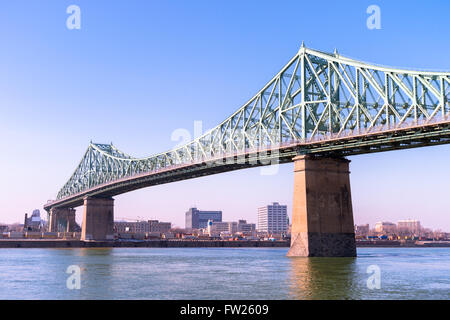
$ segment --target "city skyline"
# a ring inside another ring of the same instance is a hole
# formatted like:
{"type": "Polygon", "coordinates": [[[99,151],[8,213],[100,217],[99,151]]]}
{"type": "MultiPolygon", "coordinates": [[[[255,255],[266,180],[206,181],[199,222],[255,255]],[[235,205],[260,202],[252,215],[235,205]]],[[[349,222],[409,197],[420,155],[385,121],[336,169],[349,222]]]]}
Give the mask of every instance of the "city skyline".
{"type": "MultiPolygon", "coordinates": [[[[423,224],[419,219],[410,217],[397,220],[390,219],[390,218],[383,217],[376,220],[373,224],[366,221],[355,223],[355,227],[368,225],[371,230],[376,228],[377,224],[386,222],[395,224],[407,222],[419,222],[422,229],[429,229],[433,231],[437,231],[450,232],[450,230],[447,230],[440,227],[436,228],[431,227],[423,224]]],[[[141,214],[133,218],[115,215],[114,222],[142,222],[163,219],[157,215],[146,216],[141,214]]],[[[256,213],[256,218],[252,218],[255,220],[247,220],[248,223],[252,223],[258,226],[258,219],[259,211],[262,207],[258,207],[256,213]]],[[[221,219],[223,222],[232,221],[238,221],[243,219],[230,219],[223,215],[221,219]]],[[[0,225],[23,224],[21,221],[17,221],[10,223],[5,223],[0,220],[0,225]]],[[[170,221],[174,228],[184,229],[186,227],[170,221]]],[[[80,226],[82,223],[82,216],[77,214],[76,221],[80,226]]],[[[207,212],[221,212],[223,211],[218,209],[216,210],[207,210],[207,212]]],[[[47,222],[46,218],[46,213],[44,210],[44,215],[40,218],[47,222]]],[[[29,212],[35,214],[38,209],[34,209],[29,212]]],[[[194,208],[198,210],[197,206],[193,206],[188,209],[190,210],[194,208]]],[[[289,226],[291,223],[291,219],[288,213],[289,221],[290,221],[289,226]]],[[[269,206],[275,202],[265,204],[269,206]]],[[[182,223],[186,224],[186,220],[182,223]]],[[[183,216],[185,217],[186,211],[183,216]]],[[[282,206],[285,204],[279,204],[282,206]]],[[[29,214],[27,211],[25,214],[29,214]]]]}
{"type": "MultiPolygon", "coordinates": [[[[157,16],[156,12],[171,13],[172,4],[133,4],[131,9],[121,4],[108,4],[108,18],[104,16],[104,5],[78,1],[84,15],[81,30],[70,31],[65,28],[65,3],[55,7],[47,4],[27,4],[31,13],[23,12],[19,4],[6,4],[8,14],[0,15],[1,34],[5,41],[5,50],[1,53],[0,100],[0,130],[2,137],[0,147],[9,154],[0,160],[0,164],[5,168],[0,177],[5,183],[0,186],[0,221],[6,223],[21,222],[25,213],[56,197],[56,193],[69,176],[90,141],[111,142],[131,154],[146,156],[172,147],[178,142],[171,139],[175,130],[183,128],[194,134],[194,121],[201,120],[205,130],[217,124],[251,96],[299,49],[302,39],[310,47],[330,52],[337,48],[340,53],[380,64],[428,69],[450,68],[446,54],[449,45],[433,32],[433,21],[446,11],[436,9],[436,4],[416,4],[413,11],[407,2],[392,4],[382,1],[383,28],[376,34],[365,28],[365,3],[355,4],[354,9],[343,11],[337,4],[332,8],[346,18],[342,25],[329,24],[320,30],[301,30],[311,22],[307,16],[292,28],[291,22],[283,21],[281,28],[288,32],[268,45],[266,37],[256,37],[252,24],[270,34],[278,34],[267,25],[244,16],[253,10],[252,5],[235,3],[226,8],[219,4],[193,3],[172,14],[182,21],[193,22],[184,30],[181,23],[171,26],[157,16]],[[420,26],[403,26],[395,21],[433,10],[420,26]],[[117,28],[112,21],[119,19],[124,11],[130,16],[129,23],[117,28]],[[197,16],[196,11],[201,5],[211,16],[197,16]],[[417,44],[442,50],[414,50],[417,44]],[[167,120],[169,110],[175,110],[176,116],[169,124],[167,120]],[[234,18],[239,23],[223,28],[225,22],[234,18]],[[394,28],[402,34],[401,40],[391,34],[394,28]],[[17,28],[13,38],[9,32],[11,24],[17,28]],[[348,38],[337,37],[344,27],[348,38]],[[40,16],[30,14],[39,6],[40,16]],[[351,38],[362,36],[356,45],[351,38]],[[219,10],[224,14],[219,17],[214,13],[219,10]],[[130,47],[126,50],[121,48],[124,43],[130,47]],[[197,84],[204,88],[200,95],[197,84]]],[[[446,145],[350,157],[351,183],[355,224],[367,222],[372,225],[384,215],[393,220],[414,218],[433,228],[450,229],[445,181],[449,180],[450,174],[446,168],[450,147],[446,145]]],[[[219,208],[231,220],[246,219],[253,222],[258,207],[276,201],[286,204],[291,219],[293,164],[284,164],[276,175],[262,175],[259,168],[226,173],[143,189],[116,197],[115,216],[140,215],[156,207],[160,213],[156,218],[182,226],[186,208],[195,203],[199,208],[212,209],[219,208]]],[[[77,207],[77,221],[81,221],[82,209],[77,207]]]]}

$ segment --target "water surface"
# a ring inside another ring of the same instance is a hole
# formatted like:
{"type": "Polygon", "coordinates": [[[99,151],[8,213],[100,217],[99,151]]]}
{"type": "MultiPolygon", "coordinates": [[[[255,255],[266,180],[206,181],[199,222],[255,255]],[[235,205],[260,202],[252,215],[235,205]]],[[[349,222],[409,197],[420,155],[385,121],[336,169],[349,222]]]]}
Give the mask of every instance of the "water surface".
{"type": "Polygon", "coordinates": [[[81,248],[77,249],[0,249],[0,299],[450,299],[450,248],[358,248],[358,258],[286,258],[287,248],[81,248]],[[79,266],[81,271],[80,289],[68,290],[66,281],[71,275],[65,272],[70,265],[79,266]],[[380,269],[380,288],[368,289],[367,280],[374,274],[366,272],[372,264],[380,269]]]}

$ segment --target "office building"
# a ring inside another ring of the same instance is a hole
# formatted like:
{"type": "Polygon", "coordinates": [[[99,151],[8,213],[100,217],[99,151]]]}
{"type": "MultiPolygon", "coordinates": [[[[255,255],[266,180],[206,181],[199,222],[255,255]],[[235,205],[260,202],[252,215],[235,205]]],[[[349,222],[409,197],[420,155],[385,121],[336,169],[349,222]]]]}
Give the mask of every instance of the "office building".
{"type": "Polygon", "coordinates": [[[399,233],[405,234],[418,235],[420,232],[422,228],[421,229],[420,221],[416,220],[412,220],[411,219],[407,220],[402,220],[398,221],[397,225],[397,229],[399,233]]]}
{"type": "Polygon", "coordinates": [[[258,208],[258,232],[275,233],[287,233],[288,229],[287,205],[281,205],[277,202],[272,203],[274,204],[258,208]]]}
{"type": "Polygon", "coordinates": [[[115,231],[118,233],[145,233],[150,232],[150,224],[146,221],[137,221],[133,222],[125,221],[115,221],[114,224],[115,231]]]}
{"type": "Polygon", "coordinates": [[[377,222],[375,225],[375,231],[379,233],[388,234],[392,234],[396,233],[397,229],[396,224],[389,222],[377,222]]]}
{"type": "Polygon", "coordinates": [[[256,231],[256,224],[252,223],[247,223],[247,221],[245,220],[239,220],[237,226],[237,230],[238,232],[247,233],[252,233],[256,231]]]}
{"type": "Polygon", "coordinates": [[[196,208],[191,208],[186,212],[185,219],[185,229],[196,229],[207,228],[208,219],[214,222],[222,222],[222,211],[201,211],[196,208]]]}
{"type": "Polygon", "coordinates": [[[157,220],[149,220],[148,222],[150,226],[150,232],[158,232],[163,233],[168,232],[171,228],[171,223],[169,222],[160,222],[157,220]]]}
{"type": "Polygon", "coordinates": [[[147,221],[137,221],[133,222],[121,221],[115,221],[114,223],[115,231],[118,233],[144,233],[157,232],[161,233],[168,232],[171,228],[171,222],[160,222],[157,220],[149,220],[147,221]]]}
{"type": "Polygon", "coordinates": [[[208,227],[207,227],[209,235],[219,235],[222,233],[233,234],[237,232],[237,222],[223,222],[211,221],[210,219],[209,223],[208,227]]]}

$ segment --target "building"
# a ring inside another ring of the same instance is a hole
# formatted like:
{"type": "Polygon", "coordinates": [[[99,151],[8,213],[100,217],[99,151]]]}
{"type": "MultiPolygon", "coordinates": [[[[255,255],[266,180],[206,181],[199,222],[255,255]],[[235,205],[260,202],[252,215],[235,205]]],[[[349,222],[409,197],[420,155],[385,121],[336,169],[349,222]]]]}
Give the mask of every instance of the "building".
{"type": "Polygon", "coordinates": [[[233,235],[234,234],[238,231],[238,223],[236,222],[223,222],[213,221],[209,220],[207,228],[208,233],[210,236],[215,235],[220,235],[221,233],[225,233],[233,235]]]}
{"type": "Polygon", "coordinates": [[[164,233],[168,232],[171,228],[171,223],[169,222],[160,222],[157,220],[149,220],[148,222],[150,226],[150,232],[157,232],[164,233]]]}
{"type": "Polygon", "coordinates": [[[117,233],[146,233],[150,232],[150,225],[148,221],[137,221],[133,222],[123,221],[115,221],[114,224],[114,228],[117,233]]]}
{"type": "Polygon", "coordinates": [[[233,235],[237,233],[243,234],[250,235],[256,234],[256,225],[247,223],[246,220],[240,220],[237,222],[222,222],[209,220],[207,225],[206,232],[209,236],[217,236],[225,234],[233,235]]]}
{"type": "Polygon", "coordinates": [[[287,206],[274,202],[273,204],[258,208],[258,231],[261,232],[272,233],[276,233],[280,234],[283,233],[287,233],[289,224],[288,220],[287,211],[287,206]]]}
{"type": "Polygon", "coordinates": [[[355,235],[358,236],[364,236],[364,237],[369,235],[369,224],[364,224],[366,225],[355,225],[355,235]]]}
{"type": "Polygon", "coordinates": [[[237,230],[238,232],[247,233],[254,233],[256,230],[256,224],[252,223],[247,223],[247,221],[245,220],[239,220],[237,224],[237,230]]]}
{"type": "Polygon", "coordinates": [[[114,224],[115,231],[118,233],[144,233],[157,232],[161,233],[168,232],[171,228],[171,222],[160,222],[157,220],[149,220],[147,221],[138,221],[134,222],[120,221],[115,221],[114,224]]]}
{"type": "Polygon", "coordinates": [[[402,220],[398,221],[397,225],[397,229],[399,233],[407,235],[419,235],[422,229],[421,224],[420,226],[420,221],[416,220],[412,220],[411,219],[407,220],[402,220]]]}
{"type": "Polygon", "coordinates": [[[35,231],[39,232],[44,230],[44,222],[42,219],[41,221],[40,212],[38,209],[34,209],[32,213],[31,217],[28,218],[28,214],[26,213],[25,212],[24,225],[23,229],[26,231],[35,231]]]}
{"type": "Polygon", "coordinates": [[[215,222],[222,222],[222,211],[201,211],[196,208],[191,208],[186,212],[185,219],[185,229],[196,229],[207,228],[208,220],[215,222]]]}
{"type": "Polygon", "coordinates": [[[379,233],[388,234],[392,234],[396,233],[397,229],[396,224],[389,222],[377,222],[375,225],[375,231],[379,233]]]}

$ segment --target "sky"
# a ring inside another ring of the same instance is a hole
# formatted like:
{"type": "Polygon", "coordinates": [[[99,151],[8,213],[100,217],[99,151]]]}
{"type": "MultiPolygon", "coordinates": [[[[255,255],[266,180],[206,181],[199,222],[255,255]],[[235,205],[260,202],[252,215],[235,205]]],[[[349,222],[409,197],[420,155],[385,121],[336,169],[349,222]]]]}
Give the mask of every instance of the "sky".
{"type": "MultiPolygon", "coordinates": [[[[450,1],[252,1],[199,1],[129,1],[44,0],[36,1],[14,0],[0,3],[0,223],[22,222],[25,213],[37,208],[44,214],[43,204],[53,198],[74,171],[90,142],[111,143],[126,153],[139,157],[148,156],[173,148],[177,143],[170,138],[176,129],[186,129],[193,133],[195,121],[201,121],[204,130],[214,127],[235,111],[259,90],[295,55],[303,40],[307,47],[330,52],[337,48],[340,54],[364,61],[385,65],[417,69],[450,70],[449,14],[450,1]],[[65,11],[69,5],[78,5],[81,12],[80,29],[67,29],[66,21],[70,15],[65,11]],[[370,15],[366,11],[371,4],[379,5],[382,29],[368,29],[366,22],[370,15]]],[[[355,156],[351,156],[351,182],[354,218],[357,224],[418,218],[425,227],[450,231],[449,184],[450,145],[439,146],[355,156]]],[[[276,174],[263,176],[260,168],[225,173],[142,189],[115,197],[115,219],[159,219],[184,228],[184,213],[192,206],[205,210],[223,210],[223,221],[243,219],[256,223],[258,207],[274,202],[286,204],[291,215],[293,190],[293,163],[280,165],[276,174]]],[[[83,210],[77,209],[77,221],[81,223],[83,210]]]]}

